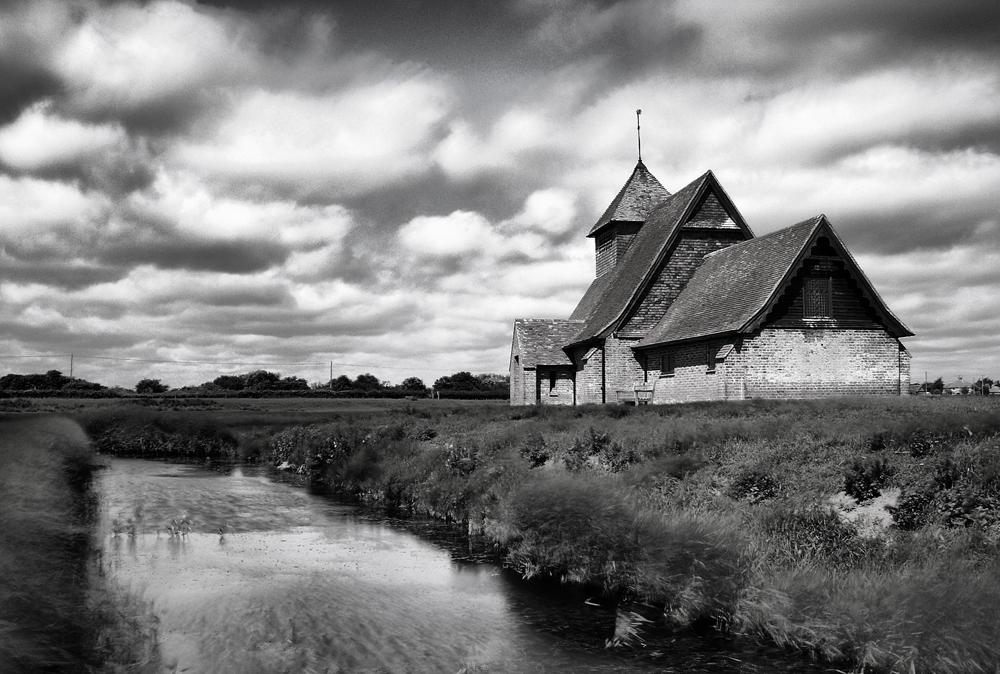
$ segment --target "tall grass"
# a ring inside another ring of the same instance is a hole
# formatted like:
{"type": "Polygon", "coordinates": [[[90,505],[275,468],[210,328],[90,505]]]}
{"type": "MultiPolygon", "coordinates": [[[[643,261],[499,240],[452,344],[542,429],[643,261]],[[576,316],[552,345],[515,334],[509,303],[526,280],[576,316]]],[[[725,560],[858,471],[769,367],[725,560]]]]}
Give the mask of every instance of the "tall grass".
{"type": "Polygon", "coordinates": [[[0,550],[0,669],[6,672],[48,672],[70,671],[82,661],[85,647],[86,552],[88,544],[86,491],[92,457],[85,435],[70,421],[56,418],[40,420],[0,420],[0,550]]]}
{"type": "MultiPolygon", "coordinates": [[[[1000,583],[1000,401],[983,399],[849,398],[817,401],[753,401],[636,408],[586,406],[569,409],[414,404],[369,414],[341,415],[329,423],[282,425],[262,419],[256,432],[245,418],[236,437],[238,454],[255,457],[378,506],[460,522],[491,537],[524,575],[546,575],[599,587],[622,602],[653,604],[671,626],[699,625],[764,639],[857,669],[948,673],[993,671],[1000,658],[1000,583]],[[846,504],[860,510],[898,492],[889,529],[844,510],[846,504]]],[[[225,436],[225,414],[213,421],[225,436]]]]}
{"type": "Polygon", "coordinates": [[[107,584],[95,559],[93,532],[97,506],[90,478],[96,467],[93,451],[83,430],[69,419],[40,416],[26,419],[0,418],[0,623],[0,672],[7,674],[65,673],[114,674],[121,672],[157,671],[155,621],[147,608],[135,598],[107,584]]]}

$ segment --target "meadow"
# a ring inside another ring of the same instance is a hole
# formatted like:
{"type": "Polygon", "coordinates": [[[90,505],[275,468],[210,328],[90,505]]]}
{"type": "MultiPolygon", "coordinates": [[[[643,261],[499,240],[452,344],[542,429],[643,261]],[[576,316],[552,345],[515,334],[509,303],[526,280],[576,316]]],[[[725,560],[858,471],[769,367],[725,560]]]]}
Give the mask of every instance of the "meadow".
{"type": "Polygon", "coordinates": [[[81,424],[97,449],[105,454],[260,462],[378,509],[448,520],[492,541],[500,553],[525,576],[546,576],[593,587],[619,603],[676,630],[700,630],[776,644],[855,671],[959,673],[994,671],[1000,648],[1000,401],[979,397],[921,398],[914,397],[711,403],[656,407],[513,408],[494,403],[422,400],[366,401],[281,400],[225,401],[43,401],[81,424]]]}

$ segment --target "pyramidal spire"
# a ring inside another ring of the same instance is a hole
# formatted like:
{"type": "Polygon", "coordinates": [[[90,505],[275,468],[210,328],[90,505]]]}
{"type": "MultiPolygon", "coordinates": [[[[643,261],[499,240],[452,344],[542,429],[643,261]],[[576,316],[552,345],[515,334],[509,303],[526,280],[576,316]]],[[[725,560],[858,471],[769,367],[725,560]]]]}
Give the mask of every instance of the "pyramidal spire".
{"type": "Polygon", "coordinates": [[[664,200],[671,195],[653,175],[652,175],[640,159],[629,178],[590,231],[587,236],[594,237],[601,230],[613,222],[644,222],[649,213],[664,200]]]}

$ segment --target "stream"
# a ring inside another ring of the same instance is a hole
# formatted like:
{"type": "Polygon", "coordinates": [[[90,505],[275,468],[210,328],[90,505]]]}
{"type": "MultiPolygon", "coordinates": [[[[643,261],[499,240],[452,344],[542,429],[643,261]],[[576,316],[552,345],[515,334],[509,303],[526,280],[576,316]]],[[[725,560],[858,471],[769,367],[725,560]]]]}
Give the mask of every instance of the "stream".
{"type": "Polygon", "coordinates": [[[158,619],[162,660],[167,671],[192,674],[315,673],[574,673],[707,672],[715,673],[836,672],[773,649],[687,634],[673,635],[650,624],[642,626],[643,646],[604,648],[615,632],[616,611],[583,591],[549,582],[527,581],[471,548],[467,537],[442,523],[394,520],[273,478],[264,468],[246,466],[218,468],[130,459],[111,459],[98,478],[104,567],[113,580],[150,602],[158,619]]]}

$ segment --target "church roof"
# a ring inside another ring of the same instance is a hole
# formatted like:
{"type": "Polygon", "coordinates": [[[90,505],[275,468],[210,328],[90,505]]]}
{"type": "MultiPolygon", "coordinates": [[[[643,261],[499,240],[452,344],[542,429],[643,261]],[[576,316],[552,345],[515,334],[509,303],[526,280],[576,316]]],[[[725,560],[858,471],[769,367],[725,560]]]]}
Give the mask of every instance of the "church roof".
{"type": "Polygon", "coordinates": [[[840,254],[849,271],[888,329],[899,337],[913,334],[890,312],[834,232],[825,216],[821,215],[769,234],[735,244],[706,256],[705,260],[659,322],[638,344],[638,348],[729,333],[747,332],[757,328],[780,295],[788,281],[808,254],[811,247],[821,234],[827,236],[840,254]]]}
{"type": "Polygon", "coordinates": [[[707,191],[711,189],[738,219],[736,225],[752,238],[752,233],[727,196],[712,172],[708,171],[697,179],[666,199],[650,213],[626,252],[611,271],[593,283],[571,317],[585,321],[578,333],[567,345],[579,344],[600,336],[618,322],[636,299],[649,278],[654,273],[671,249],[679,232],[707,191]]]}
{"type": "Polygon", "coordinates": [[[515,338],[520,352],[522,367],[534,367],[538,365],[572,365],[572,361],[562,348],[580,328],[581,321],[565,319],[516,319],[514,325],[515,338]]]}
{"type": "Polygon", "coordinates": [[[608,207],[589,232],[588,237],[596,236],[597,232],[612,222],[640,222],[645,221],[649,213],[671,194],[648,170],[640,159],[631,175],[608,207]]]}

